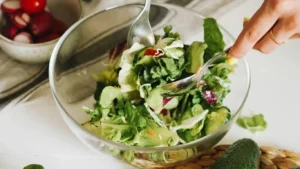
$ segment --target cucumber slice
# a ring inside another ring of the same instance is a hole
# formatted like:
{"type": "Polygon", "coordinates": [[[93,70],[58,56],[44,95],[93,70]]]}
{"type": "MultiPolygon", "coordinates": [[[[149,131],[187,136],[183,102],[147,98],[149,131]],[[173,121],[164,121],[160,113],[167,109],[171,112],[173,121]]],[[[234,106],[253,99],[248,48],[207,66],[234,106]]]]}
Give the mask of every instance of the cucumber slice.
{"type": "Polygon", "coordinates": [[[217,110],[218,111],[213,112],[208,115],[207,114],[207,118],[205,126],[205,131],[206,135],[210,134],[214,132],[223,126],[223,125],[227,120],[228,116],[230,113],[228,108],[227,107],[223,107],[217,110]]]}

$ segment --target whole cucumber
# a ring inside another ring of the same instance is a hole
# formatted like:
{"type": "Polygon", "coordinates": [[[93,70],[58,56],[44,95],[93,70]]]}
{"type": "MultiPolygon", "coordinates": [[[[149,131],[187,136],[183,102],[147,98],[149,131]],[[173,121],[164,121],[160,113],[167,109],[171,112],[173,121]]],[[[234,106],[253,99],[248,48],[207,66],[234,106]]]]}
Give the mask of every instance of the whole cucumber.
{"type": "Polygon", "coordinates": [[[210,168],[211,169],[259,169],[260,150],[258,146],[254,141],[250,139],[245,138],[240,140],[239,140],[232,144],[224,153],[221,158],[216,161],[210,168]]]}

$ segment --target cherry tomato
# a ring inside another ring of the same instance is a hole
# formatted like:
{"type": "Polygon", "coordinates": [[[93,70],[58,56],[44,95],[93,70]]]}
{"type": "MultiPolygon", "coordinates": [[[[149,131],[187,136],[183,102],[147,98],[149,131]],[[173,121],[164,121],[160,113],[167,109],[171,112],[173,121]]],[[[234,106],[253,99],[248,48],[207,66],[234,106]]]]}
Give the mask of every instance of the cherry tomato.
{"type": "Polygon", "coordinates": [[[26,13],[30,14],[34,14],[39,13],[43,11],[44,11],[44,10],[46,6],[46,0],[20,0],[21,7],[26,13]]]}
{"type": "Polygon", "coordinates": [[[146,49],[145,53],[143,54],[146,55],[155,55],[157,52],[157,50],[151,49],[146,49]]]}

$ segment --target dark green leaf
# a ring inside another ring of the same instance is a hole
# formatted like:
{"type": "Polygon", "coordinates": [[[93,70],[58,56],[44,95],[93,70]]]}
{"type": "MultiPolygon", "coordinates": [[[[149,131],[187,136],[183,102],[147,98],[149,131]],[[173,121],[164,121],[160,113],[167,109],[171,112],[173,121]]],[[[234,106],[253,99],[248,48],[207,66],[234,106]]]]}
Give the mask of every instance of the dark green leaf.
{"type": "Polygon", "coordinates": [[[221,79],[221,78],[210,73],[208,73],[204,76],[204,80],[206,83],[208,88],[213,90],[213,91],[215,94],[217,99],[217,103],[214,105],[211,106],[217,106],[217,107],[222,105],[223,101],[227,95],[230,91],[230,87],[227,80],[221,79]]]}
{"type": "Polygon", "coordinates": [[[209,60],[212,56],[213,57],[216,53],[224,51],[225,43],[223,40],[223,36],[220,30],[216,20],[213,18],[207,18],[205,19],[204,20],[204,36],[205,42],[207,45],[208,46],[205,53],[205,61],[209,60]]]}
{"type": "Polygon", "coordinates": [[[84,107],[84,111],[88,114],[89,114],[92,122],[94,122],[100,120],[102,117],[102,112],[101,107],[96,107],[94,110],[87,108],[84,107]]]}
{"type": "Polygon", "coordinates": [[[137,106],[136,107],[132,105],[128,100],[125,105],[125,115],[126,123],[137,127],[142,128],[146,126],[147,125],[147,121],[146,118],[141,115],[145,110],[143,105],[137,106]]]}
{"type": "Polygon", "coordinates": [[[194,41],[188,49],[188,65],[186,69],[187,72],[192,73],[196,73],[199,67],[203,66],[204,62],[204,52],[207,47],[207,45],[205,43],[197,41],[194,41]]]}
{"type": "Polygon", "coordinates": [[[180,38],[180,37],[179,33],[175,32],[174,33],[170,31],[172,31],[172,26],[170,25],[168,25],[164,27],[164,31],[165,33],[164,38],[174,38],[175,40],[179,40],[180,38]]]}
{"type": "Polygon", "coordinates": [[[164,68],[167,72],[171,80],[172,78],[173,80],[179,78],[181,76],[182,72],[177,66],[176,63],[173,58],[163,58],[159,60],[159,62],[162,70],[164,68]]]}

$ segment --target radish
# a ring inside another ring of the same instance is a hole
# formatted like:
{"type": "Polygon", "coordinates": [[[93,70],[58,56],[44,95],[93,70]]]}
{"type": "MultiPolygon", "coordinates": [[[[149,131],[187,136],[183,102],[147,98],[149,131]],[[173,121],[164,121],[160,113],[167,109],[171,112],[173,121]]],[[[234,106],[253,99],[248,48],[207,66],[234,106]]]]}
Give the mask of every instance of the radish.
{"type": "Polygon", "coordinates": [[[14,26],[9,26],[11,27],[6,28],[5,32],[5,36],[10,39],[13,39],[17,33],[18,32],[18,28],[14,26]]]}
{"type": "Polygon", "coordinates": [[[30,16],[28,14],[21,11],[18,11],[14,14],[10,14],[10,16],[9,16],[13,23],[13,24],[19,28],[23,28],[27,26],[29,24],[30,20],[30,16]]]}
{"type": "Polygon", "coordinates": [[[54,22],[52,32],[54,33],[63,34],[67,29],[67,27],[65,23],[59,20],[55,19],[54,22]]]}
{"type": "Polygon", "coordinates": [[[19,12],[21,13],[17,13],[16,16],[18,16],[24,20],[27,24],[30,22],[30,17],[27,13],[23,12],[19,12]]]}
{"type": "Polygon", "coordinates": [[[29,28],[34,35],[37,36],[45,35],[47,33],[51,31],[54,20],[53,16],[48,12],[45,11],[41,13],[32,17],[31,20],[30,25],[29,23],[29,28]]]}
{"type": "Polygon", "coordinates": [[[25,32],[22,32],[18,34],[13,38],[14,41],[22,43],[31,44],[33,42],[32,39],[31,35],[29,33],[25,32]]]}
{"type": "Polygon", "coordinates": [[[45,36],[41,37],[39,37],[36,42],[37,43],[42,43],[47,42],[58,38],[62,35],[57,33],[56,33],[52,33],[45,36]]]}
{"type": "Polygon", "coordinates": [[[2,11],[10,14],[14,13],[20,9],[21,8],[20,3],[19,1],[15,0],[12,0],[8,1],[4,1],[1,5],[1,9],[2,11]]]}
{"type": "Polygon", "coordinates": [[[19,28],[23,28],[27,26],[27,25],[26,21],[22,20],[24,19],[20,17],[21,16],[15,15],[13,18],[12,22],[13,22],[15,26],[19,28]]]}

